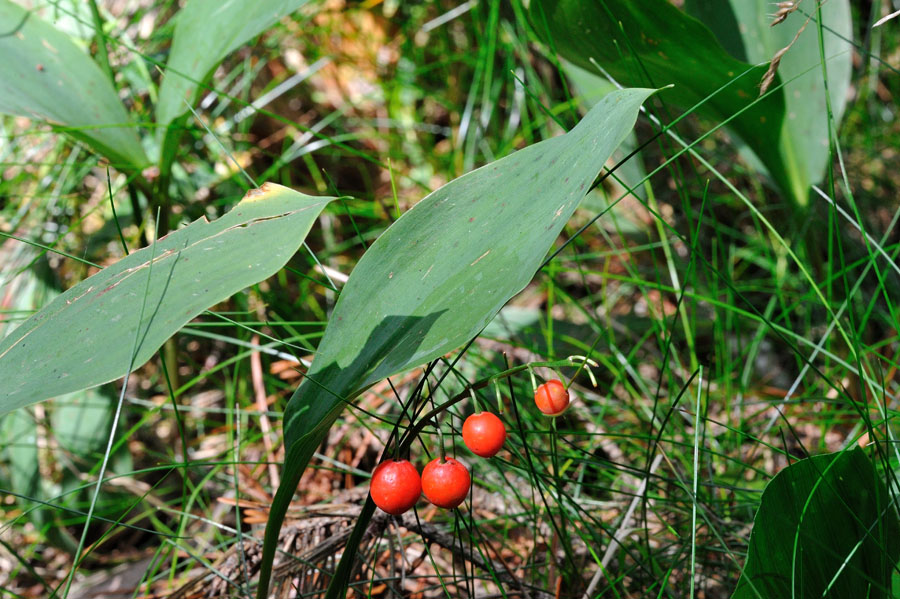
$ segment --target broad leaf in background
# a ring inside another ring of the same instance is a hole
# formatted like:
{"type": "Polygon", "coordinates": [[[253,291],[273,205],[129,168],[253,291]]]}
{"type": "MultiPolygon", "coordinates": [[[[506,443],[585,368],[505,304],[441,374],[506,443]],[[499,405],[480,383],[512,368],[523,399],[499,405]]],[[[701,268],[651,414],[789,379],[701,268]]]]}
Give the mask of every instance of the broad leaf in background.
{"type": "Polygon", "coordinates": [[[612,153],[632,129],[642,102],[654,91],[643,88],[608,93],[568,134],[540,142],[458,178],[424,198],[384,232],[360,259],[340,295],[308,375],[288,404],[285,416],[285,442],[287,449],[283,478],[269,516],[258,597],[266,596],[269,572],[279,529],[289,501],[313,451],[350,398],[374,382],[437,357],[464,344],[482,329],[511,297],[528,285],[555,239],[612,153]]]}
{"type": "Polygon", "coordinates": [[[276,273],[296,251],[323,208],[332,198],[308,196],[281,186],[268,183],[250,193],[228,213],[211,223],[201,219],[159,240],[155,245],[135,252],[64,292],[0,342],[0,414],[61,394],[101,384],[123,376],[131,365],[138,368],[172,335],[203,310],[276,273]]]}
{"type": "MultiPolygon", "coordinates": [[[[623,163],[618,164],[637,147],[637,138],[632,130],[610,158],[610,162],[618,165],[613,177],[606,180],[606,185],[612,187],[611,193],[605,185],[594,189],[583,201],[583,207],[595,213],[601,213],[610,210],[610,202],[625,199],[625,204],[620,203],[612,208],[607,218],[601,219],[600,224],[609,230],[627,234],[636,234],[648,229],[637,217],[639,211],[634,210],[634,206],[628,204],[628,199],[621,197],[629,187],[633,189],[633,196],[643,199],[647,196],[642,182],[646,176],[640,153],[636,153],[623,163]]],[[[571,84],[574,98],[586,112],[603,97],[618,88],[606,79],[564,60],[562,67],[571,84]]]]}
{"type": "MultiPolygon", "coordinates": [[[[822,180],[829,156],[828,123],[825,82],[822,73],[818,28],[815,20],[811,20],[798,39],[782,58],[778,71],[784,84],[786,111],[780,134],[779,152],[786,165],[794,195],[806,201],[809,187],[822,180]]],[[[735,57],[753,63],[770,61],[775,53],[789,45],[808,18],[800,10],[790,14],[784,22],[771,27],[772,3],[768,0],[731,0],[727,2],[709,2],[705,0],[688,0],[686,8],[707,24],[735,57]]],[[[824,54],[826,59],[827,81],[836,128],[844,112],[852,71],[851,56],[852,22],[849,0],[829,0],[822,4],[824,54]]],[[[806,8],[814,12],[815,4],[806,8]]]]}
{"type": "MultiPolygon", "coordinates": [[[[65,455],[65,461],[81,464],[96,462],[95,452],[101,449],[109,434],[109,425],[113,416],[114,400],[99,388],[79,391],[55,398],[50,407],[50,426],[38,429],[34,414],[21,409],[0,417],[0,473],[0,487],[12,490],[30,500],[19,500],[19,505],[27,511],[27,517],[55,546],[70,552],[76,552],[77,543],[61,523],[64,511],[40,506],[38,502],[51,500],[64,505],[76,498],[68,496],[60,500],[60,481],[41,476],[41,458],[53,460],[65,455]],[[48,447],[45,437],[49,434],[56,441],[39,454],[39,447],[48,447]]],[[[0,323],[0,335],[6,335],[20,323],[17,315],[30,314],[59,294],[54,275],[40,249],[9,238],[0,248],[0,304],[8,317],[0,323]]],[[[29,221],[42,224],[49,217],[41,204],[29,210],[29,221]]],[[[77,475],[67,468],[62,478],[81,484],[77,475]]],[[[118,455],[131,457],[127,449],[118,455]]]]}
{"type": "Polygon", "coordinates": [[[178,13],[172,45],[160,91],[156,110],[157,122],[164,130],[167,125],[189,110],[185,101],[193,107],[200,92],[198,84],[203,83],[226,56],[278,21],[281,17],[290,14],[305,4],[308,0],[280,0],[258,1],[236,0],[189,0],[183,9],[178,13]]]}
{"type": "Polygon", "coordinates": [[[108,391],[114,391],[107,386],[83,390],[56,398],[52,403],[53,407],[50,420],[50,428],[60,450],[95,461],[98,457],[93,453],[98,451],[101,456],[109,437],[110,426],[114,415],[116,404],[116,396],[108,391]]]}
{"type": "MultiPolygon", "coordinates": [[[[759,96],[759,84],[767,66],[754,67],[730,56],[703,23],[679,10],[666,0],[533,0],[530,9],[531,19],[538,34],[543,37],[551,49],[567,60],[593,73],[600,73],[591,58],[624,86],[658,86],[676,84],[663,99],[686,111],[710,96],[696,111],[720,123],[746,109],[727,124],[741,138],[764,164],[775,182],[797,203],[806,204],[806,193],[797,196],[787,161],[780,152],[781,127],[785,116],[784,95],[778,90],[747,109],[759,96]]],[[[777,77],[772,87],[777,87],[781,81],[777,77]]]]}
{"type": "Polygon", "coordinates": [[[818,456],[798,461],[777,474],[766,487],[753,526],[747,560],[733,599],[747,599],[785,597],[809,598],[834,597],[886,598],[891,596],[892,572],[900,557],[900,524],[896,505],[891,504],[887,488],[863,450],[858,447],[848,451],[818,456]]]}
{"type": "MultiPolygon", "coordinates": [[[[42,499],[49,494],[43,493],[43,488],[38,451],[38,434],[34,415],[23,410],[0,417],[0,438],[2,442],[0,449],[0,462],[4,466],[0,473],[0,483],[8,484],[10,489],[23,496],[42,499]]],[[[32,512],[32,521],[39,526],[47,520],[45,512],[32,512]]]]}
{"type": "Polygon", "coordinates": [[[96,63],[67,36],[29,11],[7,0],[0,0],[0,112],[24,116],[62,126],[72,136],[85,142],[120,168],[142,169],[148,162],[135,129],[109,80],[96,63]]]}

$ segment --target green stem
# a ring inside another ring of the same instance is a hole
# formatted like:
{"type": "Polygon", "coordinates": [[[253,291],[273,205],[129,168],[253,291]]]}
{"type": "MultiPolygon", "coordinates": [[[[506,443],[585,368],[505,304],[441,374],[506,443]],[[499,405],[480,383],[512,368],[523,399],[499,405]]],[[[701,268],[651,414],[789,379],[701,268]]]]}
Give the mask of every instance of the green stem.
{"type": "Polygon", "coordinates": [[[97,53],[96,58],[100,66],[107,75],[115,88],[115,78],[109,61],[108,48],[106,42],[106,37],[103,31],[103,22],[96,0],[89,0],[89,3],[93,19],[95,30],[95,40],[97,44],[97,53]]]}
{"type": "Polygon", "coordinates": [[[436,426],[439,442],[439,451],[441,463],[444,463],[446,460],[446,452],[441,424],[440,422],[436,422],[436,426]]]}
{"type": "Polygon", "coordinates": [[[163,349],[163,358],[164,364],[168,371],[168,375],[170,380],[170,385],[172,389],[179,389],[179,384],[177,350],[177,343],[175,337],[171,337],[165,341],[163,349]]]}
{"type": "Polygon", "coordinates": [[[450,407],[463,400],[471,397],[470,392],[474,390],[484,388],[496,380],[507,378],[515,374],[534,367],[545,367],[552,368],[558,366],[568,366],[572,364],[567,360],[559,360],[550,362],[537,362],[514,367],[476,382],[452,398],[438,405],[424,415],[412,426],[408,430],[401,443],[401,452],[405,453],[411,446],[413,442],[428,424],[435,424],[431,421],[438,415],[450,407]]]}

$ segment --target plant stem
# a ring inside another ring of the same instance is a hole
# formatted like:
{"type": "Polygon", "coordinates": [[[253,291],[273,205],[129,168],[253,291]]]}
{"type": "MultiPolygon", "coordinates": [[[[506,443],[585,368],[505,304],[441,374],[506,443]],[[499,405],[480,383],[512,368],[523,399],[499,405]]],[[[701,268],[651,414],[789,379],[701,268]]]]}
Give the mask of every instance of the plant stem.
{"type": "Polygon", "coordinates": [[[96,60],[107,75],[115,90],[115,78],[109,61],[108,48],[106,42],[106,37],[103,31],[103,22],[96,0],[89,0],[89,3],[93,19],[95,30],[95,39],[97,46],[96,60]]]}
{"type": "Polygon", "coordinates": [[[545,367],[552,368],[557,366],[572,365],[568,360],[558,360],[550,362],[537,362],[514,367],[476,382],[471,385],[452,398],[438,405],[424,415],[412,426],[408,430],[401,443],[401,451],[408,451],[412,443],[417,437],[432,421],[437,415],[459,402],[470,397],[470,391],[486,387],[494,381],[503,378],[507,378],[515,374],[533,367],[545,367]]]}

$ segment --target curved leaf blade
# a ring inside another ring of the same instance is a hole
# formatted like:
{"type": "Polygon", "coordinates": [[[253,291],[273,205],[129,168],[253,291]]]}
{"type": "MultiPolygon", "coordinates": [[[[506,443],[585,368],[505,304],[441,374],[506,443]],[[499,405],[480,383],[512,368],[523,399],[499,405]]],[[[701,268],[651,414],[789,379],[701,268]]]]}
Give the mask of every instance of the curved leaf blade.
{"type": "Polygon", "coordinates": [[[462,345],[481,330],[511,297],[528,285],[554,241],[614,150],[633,128],[640,106],[655,90],[633,89],[610,92],[567,134],[538,143],[460,177],[427,196],[397,220],[364,254],[343,288],[307,376],[286,407],[284,430],[287,451],[282,480],[269,515],[257,597],[266,597],[279,530],[294,490],[316,446],[345,406],[347,400],[373,382],[442,355],[462,345]]]}
{"type": "Polygon", "coordinates": [[[500,308],[532,279],[544,256],[611,154],[632,129],[641,103],[654,91],[635,89],[614,92],[603,98],[570,133],[535,144],[460,177],[427,196],[395,222],[364,254],[341,293],[307,378],[316,379],[316,383],[305,381],[294,395],[286,413],[286,440],[289,444],[310,430],[331,408],[341,404],[334,394],[344,397],[390,375],[431,360],[464,344],[490,321],[500,308]],[[292,419],[302,403],[309,411],[300,421],[292,419]]]}
{"type": "Polygon", "coordinates": [[[163,128],[187,111],[185,100],[193,107],[200,92],[198,84],[203,82],[226,56],[278,21],[281,17],[290,14],[305,4],[308,0],[280,0],[260,2],[248,2],[244,0],[190,0],[178,15],[172,46],[160,92],[156,112],[158,124],[163,128]]]}
{"type": "Polygon", "coordinates": [[[202,219],[159,240],[154,246],[143,248],[67,290],[0,342],[0,415],[20,407],[61,394],[90,387],[122,377],[133,363],[134,368],[146,362],[167,339],[200,312],[278,271],[296,251],[325,205],[334,198],[312,197],[269,182],[249,192],[235,208],[212,223],[202,219]]]}
{"type": "MultiPolygon", "coordinates": [[[[598,72],[592,58],[623,85],[656,87],[672,83],[676,85],[663,99],[688,110],[711,95],[696,111],[718,122],[722,122],[743,111],[727,124],[750,148],[763,163],[776,183],[797,202],[805,203],[805,196],[797,198],[779,146],[781,128],[785,115],[784,94],[777,90],[751,106],[759,95],[759,83],[766,70],[765,66],[754,67],[729,55],[703,23],[681,11],[666,0],[534,0],[529,11],[537,31],[554,50],[567,60],[591,72],[598,72]]],[[[777,75],[773,88],[781,83],[777,75]]]]}
{"type": "Polygon", "coordinates": [[[136,132],[110,81],[95,62],[66,35],[27,10],[7,0],[0,0],[0,107],[0,111],[36,119],[63,126],[72,136],[85,142],[118,166],[141,168],[149,163],[136,132]]]}
{"type": "MultiPolygon", "coordinates": [[[[779,153],[787,163],[786,170],[793,190],[792,194],[806,203],[810,186],[821,181],[829,158],[828,120],[825,83],[822,73],[817,24],[812,19],[790,48],[783,56],[778,71],[784,84],[783,90],[786,112],[779,138],[779,153]]],[[[784,22],[771,27],[771,3],[765,0],[731,0],[720,3],[690,2],[687,6],[709,25],[721,41],[734,40],[728,45],[741,47],[748,60],[755,63],[769,61],[778,51],[790,45],[806,21],[806,16],[799,11],[790,14],[784,22]]],[[[853,37],[849,0],[830,0],[821,5],[823,21],[823,42],[829,93],[836,127],[841,121],[851,80],[852,62],[849,40],[853,37]]]]}
{"type": "Polygon", "coordinates": [[[863,450],[857,447],[851,450],[800,460],[778,473],[766,487],[752,529],[748,554],[743,574],[733,595],[734,599],[749,599],[779,597],[866,597],[877,599],[891,597],[892,573],[900,555],[900,524],[897,517],[897,507],[891,503],[887,488],[863,450]]]}

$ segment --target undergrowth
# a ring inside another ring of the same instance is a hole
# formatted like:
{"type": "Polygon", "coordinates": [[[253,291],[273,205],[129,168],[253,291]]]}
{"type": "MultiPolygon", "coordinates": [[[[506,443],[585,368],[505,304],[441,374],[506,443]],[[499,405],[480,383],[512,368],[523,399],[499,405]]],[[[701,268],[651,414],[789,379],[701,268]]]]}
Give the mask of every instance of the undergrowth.
{"type": "MultiPolygon", "coordinates": [[[[369,388],[333,427],[301,481],[284,531],[275,579],[298,596],[319,595],[337,563],[366,494],[368,479],[395,428],[406,430],[412,408],[428,409],[513,366],[589,355],[598,362],[595,386],[584,369],[559,369],[572,382],[573,406],[564,417],[548,421],[534,408],[528,371],[519,371],[455,404],[440,422],[446,451],[469,463],[475,484],[466,508],[446,513],[425,504],[398,520],[377,516],[359,548],[360,561],[350,587],[352,596],[729,597],[739,577],[761,492],[772,476],[799,458],[877,441],[884,445],[883,471],[898,467],[892,421],[896,417],[898,212],[897,37],[893,23],[872,31],[869,4],[855,6],[852,93],[827,181],[804,218],[738,156],[733,138],[720,130],[685,154],[672,134],[644,115],[635,130],[640,153],[588,195],[534,280],[467,348],[369,388]],[[501,412],[510,437],[500,456],[476,461],[460,443],[461,421],[478,406],[501,412]],[[828,197],[846,207],[850,190],[857,213],[840,213],[828,197]]],[[[122,597],[249,596],[259,560],[261,533],[283,461],[280,416],[313,355],[345,278],[372,241],[425,194],[468,171],[572,127],[582,113],[581,99],[553,53],[535,37],[519,2],[451,3],[335,0],[307,6],[234,54],[216,71],[186,131],[170,186],[172,227],[225,213],[255,182],[272,181],[307,193],[341,196],[323,212],[302,250],[278,274],[216,306],[181,330],[164,352],[129,376],[114,445],[106,440],[121,381],[65,402],[37,404],[4,418],[0,588],[9,597],[45,597],[65,588],[103,457],[111,458],[69,596],[95,596],[115,571],[123,572],[122,597]],[[263,105],[249,105],[300,71],[309,74],[263,105]]],[[[5,115],[0,119],[2,315],[5,334],[56,294],[152,240],[160,223],[126,177],[83,146],[40,122],[5,115]]],[[[168,50],[176,2],[100,3],[122,96],[150,124],[150,100],[161,77],[155,65],[168,50]]],[[[42,10],[77,26],[95,53],[91,15],[62,2],[42,10]]],[[[436,428],[427,425],[412,451],[418,466],[440,451],[436,428]]],[[[677,135],[691,142],[718,124],[692,115],[678,125],[677,135]]],[[[678,113],[660,93],[647,111],[667,123],[678,113]]],[[[539,378],[558,376],[543,366],[539,378]]]]}

